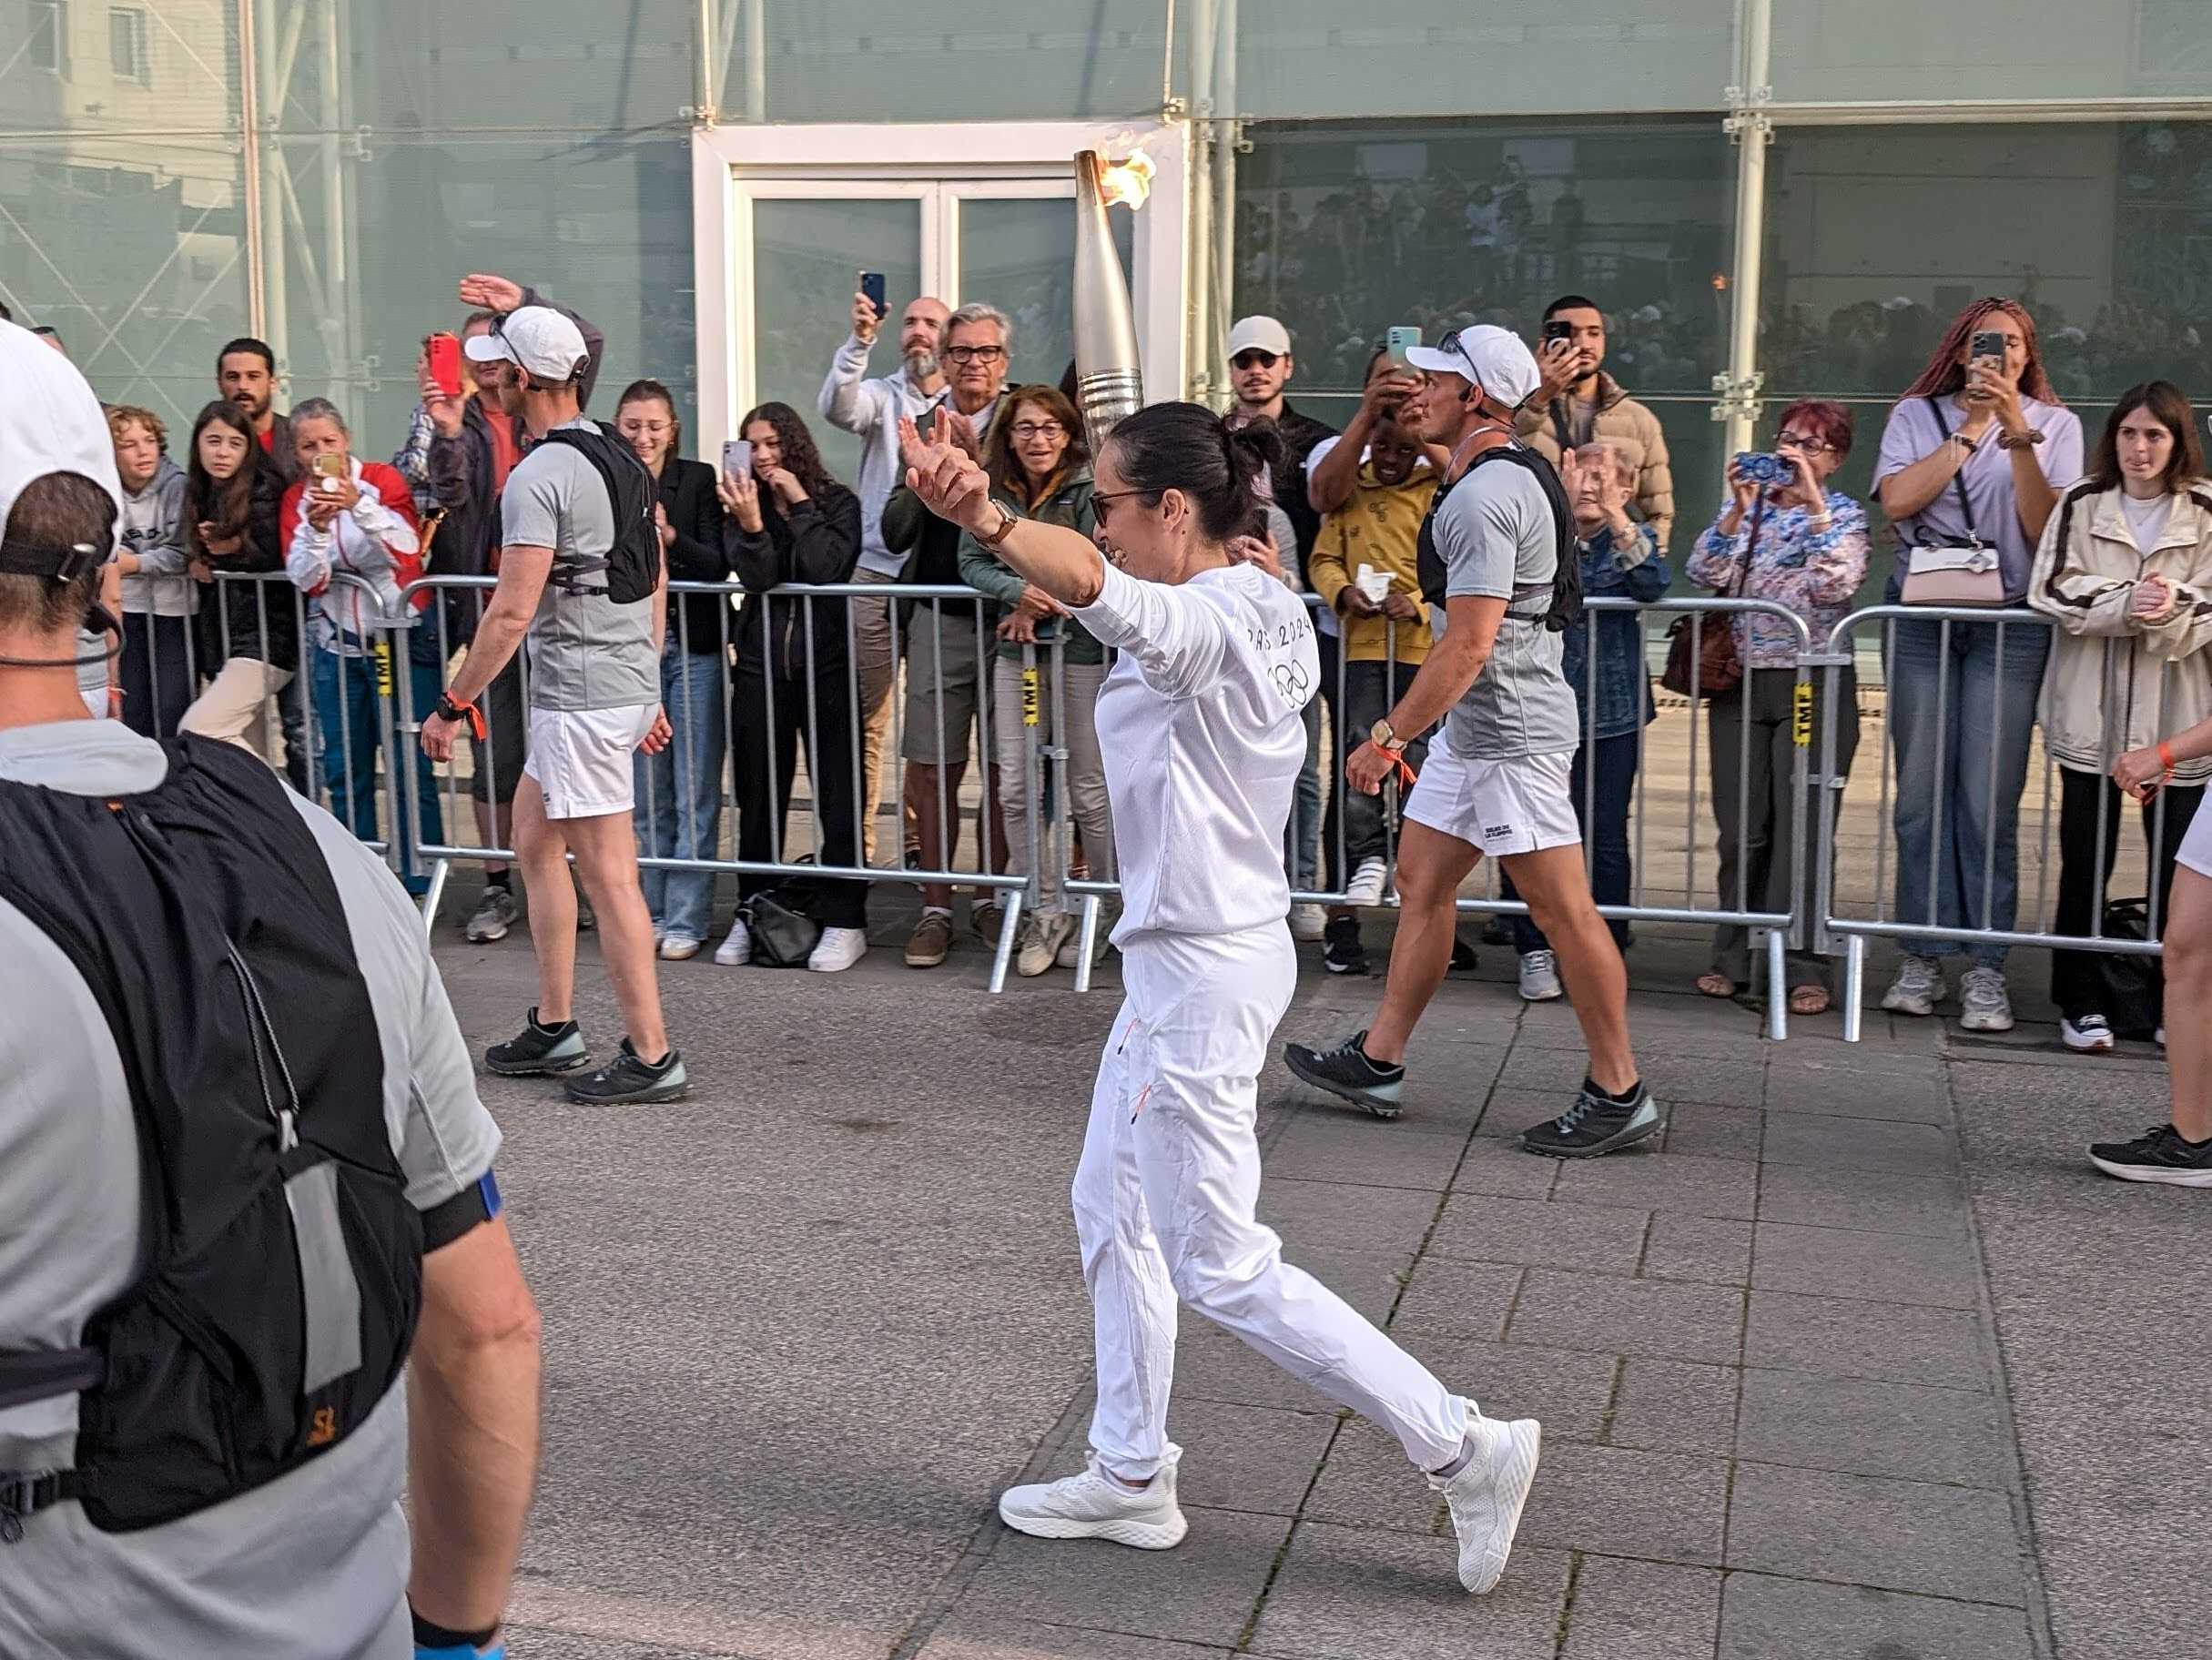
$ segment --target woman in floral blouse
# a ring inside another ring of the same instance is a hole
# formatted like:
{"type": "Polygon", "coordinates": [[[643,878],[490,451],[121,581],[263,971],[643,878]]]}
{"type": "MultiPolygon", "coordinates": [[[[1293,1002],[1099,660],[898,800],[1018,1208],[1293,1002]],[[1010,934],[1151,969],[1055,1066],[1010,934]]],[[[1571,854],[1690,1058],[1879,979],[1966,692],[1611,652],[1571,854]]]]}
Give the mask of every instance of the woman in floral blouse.
{"type": "MultiPolygon", "coordinates": [[[[1730,499],[1718,520],[1700,535],[1685,570],[1689,581],[1721,593],[1777,602],[1804,619],[1817,649],[1844,613],[1866,573],[1870,544],[1862,505],[1825,486],[1852,448],[1852,422],[1849,409],[1833,401],[1805,400],[1783,410],[1775,448],[1796,472],[1793,481],[1762,489],[1730,464],[1730,499]]],[[[1720,901],[1725,910],[1811,914],[1817,855],[1810,842],[1817,822],[1817,795],[1801,806],[1794,795],[1793,722],[1798,636],[1781,618],[1747,612],[1732,623],[1744,676],[1737,688],[1709,699],[1714,813],[1720,825],[1720,901]],[[1791,895],[1792,872],[1801,873],[1802,889],[1791,895]],[[1802,858],[1791,856],[1802,837],[1802,858]]],[[[1725,925],[1716,930],[1713,966],[1696,984],[1711,997],[1737,996],[1750,981],[1749,933],[1743,926],[1725,925]]],[[[1809,951],[1791,953],[1790,1007],[1797,1015],[1819,1014],[1830,1006],[1831,989],[1828,960],[1809,951]]],[[[1855,670],[1841,670],[1832,777],[1846,777],[1859,738],[1855,670]]],[[[1815,674],[1812,731],[1821,733],[1826,684],[1815,674]]]]}

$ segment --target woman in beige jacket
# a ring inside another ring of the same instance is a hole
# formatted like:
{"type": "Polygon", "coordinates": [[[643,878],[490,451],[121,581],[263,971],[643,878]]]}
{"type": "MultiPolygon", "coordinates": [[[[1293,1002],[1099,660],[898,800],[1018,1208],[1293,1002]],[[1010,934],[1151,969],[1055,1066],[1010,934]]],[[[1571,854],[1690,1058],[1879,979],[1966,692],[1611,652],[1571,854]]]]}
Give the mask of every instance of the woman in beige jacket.
{"type": "MultiPolygon", "coordinates": [[[[2087,479],[2065,493],[2041,537],[2027,599],[2058,623],[2039,704],[2045,747],[2060,769],[2062,794],[2056,933],[2087,936],[2099,919],[2118,841],[2121,796],[2106,774],[2119,756],[2212,716],[2212,486],[2207,486],[2193,411],[2178,388],[2156,380],[2122,394],[2091,457],[2087,479]]],[[[2212,759],[2177,764],[2169,784],[2143,810],[2143,825],[2157,879],[2157,916],[2167,909],[2177,850],[2204,795],[2212,759]]],[[[2055,952],[2052,984],[2066,1047],[2084,1052],[2107,1051],[2115,1043],[2092,953],[2055,952]]]]}

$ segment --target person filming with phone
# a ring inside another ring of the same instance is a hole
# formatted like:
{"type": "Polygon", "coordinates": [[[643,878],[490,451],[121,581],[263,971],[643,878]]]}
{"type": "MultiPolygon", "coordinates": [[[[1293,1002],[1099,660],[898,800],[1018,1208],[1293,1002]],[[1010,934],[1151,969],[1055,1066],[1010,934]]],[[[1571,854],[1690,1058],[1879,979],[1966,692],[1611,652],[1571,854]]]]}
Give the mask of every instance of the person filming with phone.
{"type": "Polygon", "coordinates": [[[1594,300],[1572,293],[1554,299],[1542,316],[1537,359],[1541,380],[1537,390],[1515,412],[1515,429],[1520,440],[1558,467],[1567,452],[1600,441],[1626,456],[1638,471],[1632,504],[1636,519],[1651,526],[1660,555],[1665,555],[1676,511],[1668,442],[1656,414],[1602,370],[1608,339],[1605,316],[1594,300]]]}
{"type": "MultiPolygon", "coordinates": [[[[2027,592],[2034,549],[2063,489],[2081,477],[2084,443],[2079,418],[2061,405],[2044,369],[2033,319],[2016,301],[1992,296],[1971,304],[1954,319],[1923,371],[1888,415],[1875,474],[1876,495],[1903,545],[1886,598],[1904,604],[2019,606],[2027,592]]],[[[1889,703],[1896,753],[1897,918],[1910,925],[2011,931],[2017,901],[2017,813],[2050,639],[2045,627],[1927,619],[1895,622],[1888,651],[1889,703]]],[[[1960,1025],[1968,1031],[2004,1032],[2014,1026],[2002,943],[1966,946],[1960,1025]]],[[[1948,992],[1941,959],[1961,948],[1938,939],[1910,937],[1882,1007],[1905,1016],[1929,1016],[1948,992]]]]}

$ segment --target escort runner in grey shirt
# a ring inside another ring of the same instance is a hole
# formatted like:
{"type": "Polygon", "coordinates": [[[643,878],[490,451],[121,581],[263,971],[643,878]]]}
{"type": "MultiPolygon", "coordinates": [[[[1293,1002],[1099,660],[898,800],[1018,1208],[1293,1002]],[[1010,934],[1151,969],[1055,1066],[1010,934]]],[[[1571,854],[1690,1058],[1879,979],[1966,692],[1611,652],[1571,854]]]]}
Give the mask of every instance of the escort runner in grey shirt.
{"type": "MultiPolygon", "coordinates": [[[[659,703],[661,696],[652,602],[618,605],[601,593],[569,593],[563,583],[577,577],[602,588],[614,540],[614,511],[600,476],[583,454],[567,445],[540,441],[512,469],[502,496],[502,544],[553,549],[553,564],[528,634],[530,703],[535,709],[569,712],[596,711],[659,703]]],[[[566,427],[596,431],[595,423],[579,418],[566,427]]]]}
{"type": "MultiPolygon", "coordinates": [[[[1450,713],[1439,740],[1451,754],[1468,760],[1497,760],[1574,753],[1580,742],[1577,703],[1562,671],[1563,637],[1541,622],[1548,600],[1541,593],[1520,600],[1501,621],[1491,653],[1473,684],[1450,713]]],[[[1446,595],[1512,599],[1515,593],[1553,581],[1557,566],[1557,536],[1550,506],[1537,478],[1524,466],[1495,461],[1477,468],[1444,495],[1432,525],[1436,545],[1447,568],[1446,595]]],[[[1439,637],[1446,622],[1439,607],[1430,613],[1439,637]]]]}
{"type": "MultiPolygon", "coordinates": [[[[71,1503],[26,1517],[21,1540],[0,1545],[0,1656],[50,1656],[293,1655],[326,1660],[404,1660],[413,1649],[406,1603],[410,1543],[400,1500],[406,1463],[406,1389],[396,1383],[357,1431],[326,1454],[265,1485],[175,1523],[129,1533],[103,1533],[71,1503]]],[[[140,1165],[132,1109],[116,1042],[87,986],[50,936],[4,899],[0,903],[0,1349],[65,1349],[80,1341],[85,1319],[124,1291],[137,1270],[140,1165]]],[[[330,868],[374,1011],[382,1054],[386,1128],[418,1210],[458,1195],[491,1169],[501,1134],[476,1096],[472,1068],[411,901],[374,855],[321,809],[294,798],[330,868]]],[[[0,731],[0,777],[103,799],[154,789],[167,774],[165,751],[116,722],[76,721],[0,731]]],[[[66,1469],[73,1463],[78,1400],[66,1395],[0,1411],[0,1470],[66,1469]]]]}

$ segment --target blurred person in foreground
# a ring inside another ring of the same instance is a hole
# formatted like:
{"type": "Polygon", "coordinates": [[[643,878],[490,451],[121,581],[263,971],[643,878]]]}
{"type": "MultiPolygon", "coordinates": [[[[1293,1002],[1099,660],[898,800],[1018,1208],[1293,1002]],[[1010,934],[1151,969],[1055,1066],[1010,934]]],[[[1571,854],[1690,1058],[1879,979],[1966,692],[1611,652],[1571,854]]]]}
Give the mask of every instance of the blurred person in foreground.
{"type": "Polygon", "coordinates": [[[1281,840],[1305,748],[1301,706],[1314,695],[1317,660],[1305,607],[1276,576],[1252,567],[1251,523],[1260,471],[1284,459],[1272,427],[1233,427],[1199,405],[1167,402],[1139,410],[1118,423],[1095,462],[1097,543],[1069,528],[1024,519],[993,496],[984,470],[949,444],[910,444],[912,486],[927,502],[1121,653],[1100,696],[1099,718],[1126,901],[1116,932],[1126,995],[1102,1056],[1072,1195],[1086,1282],[1093,1302],[1098,1386],[1087,1467],[1070,1478],[1008,1489],[999,1505],[1007,1525],[1041,1538],[1101,1538],[1141,1549],[1172,1549],[1188,1530],[1176,1495],[1181,1449],[1167,1438],[1178,1298],[1310,1386],[1385,1428],[1448,1505],[1458,1541],[1458,1578],[1469,1593],[1487,1594],[1501,1577],[1540,1452],[1537,1423],[1489,1419],[1311,1276],[1284,1261],[1280,1239],[1254,1217],[1263,1169],[1253,1127],[1258,1074],[1296,981],[1281,840]]]}
{"type": "Polygon", "coordinates": [[[77,628],[92,612],[95,552],[113,536],[119,498],[107,422],[83,379],[22,330],[0,328],[0,1046],[13,1058],[0,1110],[0,1654],[133,1656],[315,1655],[339,1660],[473,1660],[495,1655],[538,1460],[539,1326],[491,1176],[501,1132],[477,1098],[463,1044],[413,908],[380,861],[333,820],[226,745],[188,737],[166,746],[85,712],[73,685],[77,628]]]}

